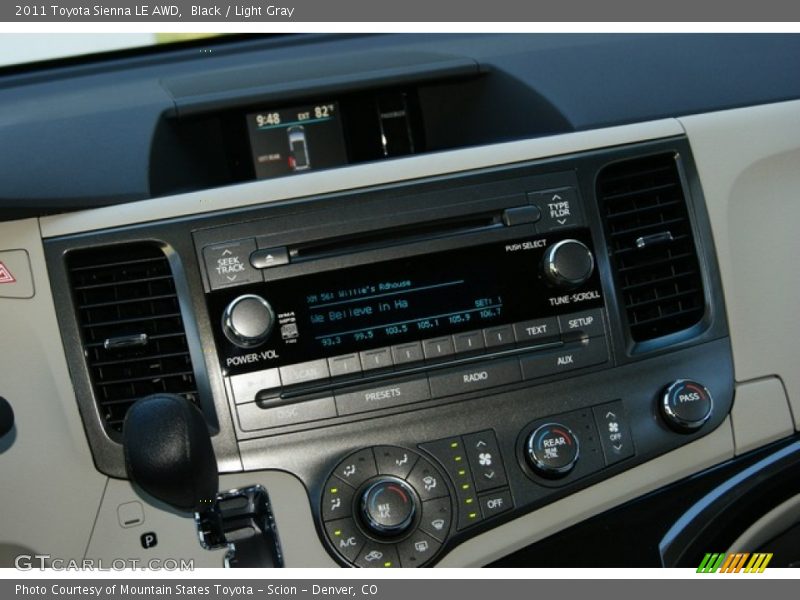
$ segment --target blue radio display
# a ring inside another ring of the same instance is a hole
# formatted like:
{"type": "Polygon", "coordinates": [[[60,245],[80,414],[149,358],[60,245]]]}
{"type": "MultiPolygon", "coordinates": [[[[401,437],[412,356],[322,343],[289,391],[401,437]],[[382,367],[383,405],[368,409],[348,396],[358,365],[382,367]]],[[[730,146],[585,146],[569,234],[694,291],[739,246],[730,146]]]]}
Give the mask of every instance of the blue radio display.
{"type": "MultiPolygon", "coordinates": [[[[272,366],[281,366],[428,339],[559,314],[571,309],[562,303],[575,301],[543,281],[541,265],[547,242],[545,238],[531,237],[455,249],[304,275],[252,285],[250,291],[267,299],[273,308],[277,321],[270,341],[255,352],[236,348],[222,339],[228,356],[251,353],[254,364],[230,362],[226,365],[232,373],[256,368],[265,362],[272,366]]],[[[602,304],[599,279],[596,273],[579,289],[570,293],[580,295],[579,308],[593,308],[602,304]]],[[[214,301],[218,314],[243,288],[216,293],[214,301]]],[[[590,244],[588,233],[573,232],[571,236],[590,244]]]]}
{"type": "Polygon", "coordinates": [[[313,328],[314,340],[325,348],[382,340],[392,344],[394,338],[402,338],[415,333],[423,337],[434,336],[465,325],[483,327],[501,318],[503,309],[503,298],[499,295],[488,296],[474,293],[465,279],[454,279],[435,283],[417,282],[412,278],[397,280],[384,280],[356,287],[321,290],[306,296],[309,321],[313,328]]]}

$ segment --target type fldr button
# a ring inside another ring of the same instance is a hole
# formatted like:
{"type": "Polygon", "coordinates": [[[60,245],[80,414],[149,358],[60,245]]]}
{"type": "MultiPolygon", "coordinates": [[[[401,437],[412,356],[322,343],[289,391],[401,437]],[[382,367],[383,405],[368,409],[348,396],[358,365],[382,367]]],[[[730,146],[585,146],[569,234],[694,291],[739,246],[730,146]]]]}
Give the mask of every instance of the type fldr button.
{"type": "Polygon", "coordinates": [[[256,243],[253,238],[206,247],[202,250],[210,287],[213,290],[243,284],[263,281],[262,274],[250,264],[250,255],[256,248],[256,243]]]}
{"type": "Polygon", "coordinates": [[[353,392],[336,393],[336,404],[340,415],[344,415],[365,412],[410,403],[418,402],[430,399],[431,395],[427,379],[415,379],[396,383],[396,382],[353,392]]]}
{"type": "Polygon", "coordinates": [[[439,374],[433,374],[429,376],[431,392],[434,397],[446,396],[475,391],[521,381],[521,376],[518,362],[514,360],[476,366],[469,369],[462,369],[439,374]]]}
{"type": "Polygon", "coordinates": [[[528,192],[528,201],[539,208],[542,214],[541,220],[537,224],[537,231],[542,232],[547,232],[552,230],[579,226],[583,224],[582,215],[575,188],[569,187],[545,191],[528,192]]]}

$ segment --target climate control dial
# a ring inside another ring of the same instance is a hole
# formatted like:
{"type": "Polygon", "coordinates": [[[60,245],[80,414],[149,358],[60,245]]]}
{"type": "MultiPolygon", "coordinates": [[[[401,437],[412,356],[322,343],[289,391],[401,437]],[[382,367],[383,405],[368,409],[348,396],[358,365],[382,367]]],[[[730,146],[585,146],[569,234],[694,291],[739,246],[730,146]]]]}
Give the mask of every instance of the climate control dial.
{"type": "Polygon", "coordinates": [[[526,446],[527,458],[530,465],[540,476],[551,478],[558,478],[566,476],[575,466],[579,457],[579,440],[572,431],[564,425],[559,423],[547,423],[540,426],[529,435],[526,446]]]}
{"type": "Polygon", "coordinates": [[[417,503],[414,493],[406,483],[399,479],[392,477],[382,477],[369,485],[363,492],[361,502],[361,515],[365,526],[374,534],[384,537],[392,537],[401,535],[409,530],[414,521],[417,510],[417,503]]]}
{"type": "Polygon", "coordinates": [[[669,425],[674,429],[683,433],[691,433],[701,428],[710,417],[713,409],[713,399],[708,389],[701,384],[690,380],[682,379],[674,382],[666,388],[661,398],[660,407],[662,415],[669,425]]]}

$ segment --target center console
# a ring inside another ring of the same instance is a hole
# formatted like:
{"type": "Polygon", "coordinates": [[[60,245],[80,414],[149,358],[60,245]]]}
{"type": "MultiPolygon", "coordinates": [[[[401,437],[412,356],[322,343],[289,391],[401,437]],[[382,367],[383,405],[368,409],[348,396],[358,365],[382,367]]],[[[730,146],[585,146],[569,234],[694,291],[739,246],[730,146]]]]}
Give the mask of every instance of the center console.
{"type": "Polygon", "coordinates": [[[370,189],[340,193],[51,240],[45,244],[55,288],[64,290],[57,304],[84,423],[99,469],[123,477],[120,434],[126,410],[145,393],[178,393],[196,404],[207,418],[221,472],[273,469],[290,472],[304,483],[322,544],[339,564],[363,567],[412,567],[430,565],[465,540],[703,436],[724,421],[732,405],[733,373],[722,295],[713,252],[701,242],[712,239],[688,144],[683,137],[370,189]]]}

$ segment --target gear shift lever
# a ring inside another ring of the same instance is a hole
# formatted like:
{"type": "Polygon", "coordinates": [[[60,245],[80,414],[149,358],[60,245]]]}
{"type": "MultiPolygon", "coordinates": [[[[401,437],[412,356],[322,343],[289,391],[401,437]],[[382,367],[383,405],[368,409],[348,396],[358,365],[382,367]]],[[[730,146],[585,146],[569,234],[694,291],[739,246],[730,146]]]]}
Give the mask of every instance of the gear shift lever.
{"type": "Polygon", "coordinates": [[[200,512],[209,508],[217,494],[219,481],[216,460],[206,422],[200,410],[183,397],[172,394],[156,394],[138,400],[127,412],[123,428],[123,444],[126,468],[129,478],[151,495],[181,511],[200,512]]]}
{"type": "Polygon", "coordinates": [[[123,443],[126,468],[129,477],[150,495],[181,511],[194,512],[201,545],[209,550],[226,546],[225,565],[231,567],[282,567],[283,561],[277,531],[266,490],[260,485],[218,493],[219,479],[216,460],[209,432],[203,414],[185,398],[172,394],[156,394],[137,400],[127,412],[123,427],[123,443]]]}

